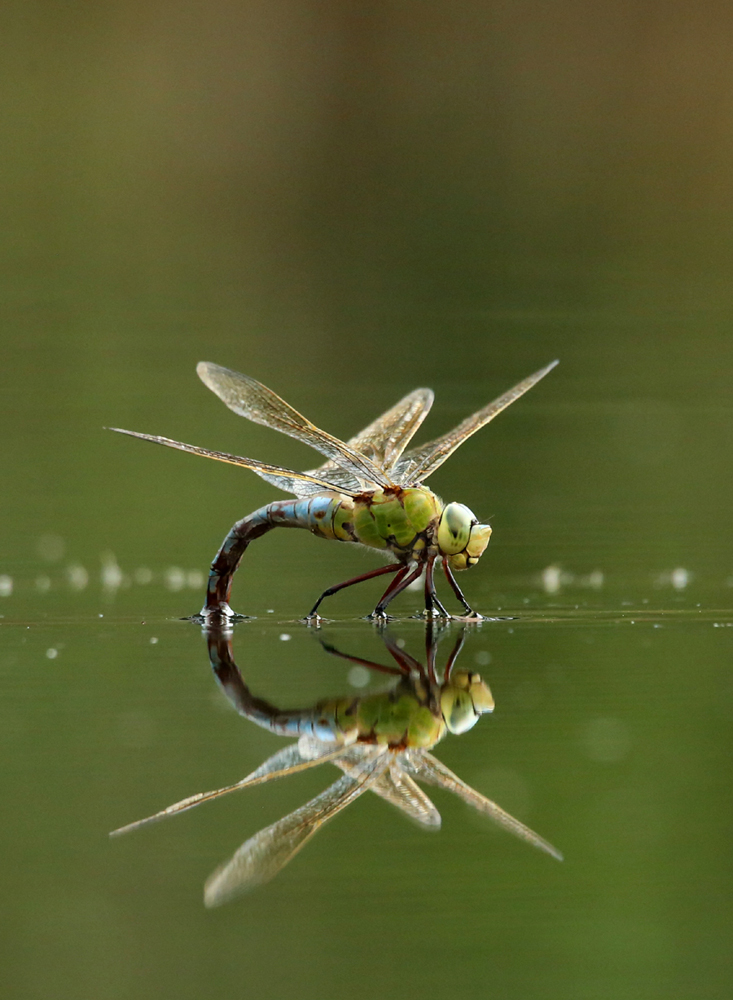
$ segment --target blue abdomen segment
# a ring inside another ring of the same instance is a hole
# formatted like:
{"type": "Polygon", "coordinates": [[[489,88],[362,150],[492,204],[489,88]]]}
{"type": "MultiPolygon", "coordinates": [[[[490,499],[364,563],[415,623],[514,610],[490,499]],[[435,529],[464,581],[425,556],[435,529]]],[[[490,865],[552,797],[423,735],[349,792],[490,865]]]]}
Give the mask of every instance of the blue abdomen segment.
{"type": "Polygon", "coordinates": [[[301,715],[280,716],[273,720],[279,734],[294,737],[298,737],[305,734],[313,736],[318,740],[325,743],[332,742],[340,739],[343,735],[336,724],[335,719],[305,713],[301,715]]]}
{"type": "MultiPolygon", "coordinates": [[[[343,502],[338,496],[326,495],[318,495],[294,500],[277,501],[255,513],[259,514],[267,509],[271,526],[295,527],[304,528],[319,536],[331,539],[343,537],[335,528],[334,522],[343,502]]],[[[347,540],[352,540],[347,536],[347,540]]]]}

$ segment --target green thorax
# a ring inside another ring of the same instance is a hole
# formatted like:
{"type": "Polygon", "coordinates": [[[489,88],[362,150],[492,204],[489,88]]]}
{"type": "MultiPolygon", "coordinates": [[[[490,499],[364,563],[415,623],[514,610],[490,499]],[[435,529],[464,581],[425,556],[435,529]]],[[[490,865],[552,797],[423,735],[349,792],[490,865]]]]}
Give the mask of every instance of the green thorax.
{"type": "Polygon", "coordinates": [[[335,730],[347,741],[373,742],[394,747],[400,746],[430,748],[442,738],[447,729],[440,708],[428,686],[409,681],[403,681],[390,691],[377,693],[359,698],[335,700],[329,703],[322,703],[319,707],[323,715],[333,720],[335,730]]]}
{"type": "Polygon", "coordinates": [[[422,488],[377,490],[354,499],[353,504],[341,504],[334,520],[334,530],[337,536],[349,536],[364,545],[375,548],[388,549],[400,554],[422,551],[430,543],[443,507],[442,501],[428,489],[422,488]]]}

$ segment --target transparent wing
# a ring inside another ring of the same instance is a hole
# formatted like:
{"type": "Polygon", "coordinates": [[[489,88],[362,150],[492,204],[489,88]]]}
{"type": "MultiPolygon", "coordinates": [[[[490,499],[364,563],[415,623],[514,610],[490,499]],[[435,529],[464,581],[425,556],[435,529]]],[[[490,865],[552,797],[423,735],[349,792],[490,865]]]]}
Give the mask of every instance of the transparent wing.
{"type": "Polygon", "coordinates": [[[409,751],[402,755],[406,758],[406,767],[420,780],[452,792],[479,811],[487,815],[495,822],[514,835],[535,847],[547,853],[558,860],[563,860],[563,855],[551,844],[512,816],[491,800],[480,794],[465,783],[441,762],[426,751],[409,751]]]}
{"type": "Polygon", "coordinates": [[[397,482],[401,484],[424,481],[443,464],[446,459],[466,440],[536,384],[558,364],[557,360],[527,378],[482,409],[473,414],[451,431],[441,437],[409,451],[402,456],[394,470],[394,476],[397,482]]]}
{"type": "MultiPolygon", "coordinates": [[[[415,390],[406,396],[348,442],[348,447],[370,459],[379,467],[389,474],[430,410],[434,397],[432,390],[425,388],[415,390]]],[[[317,469],[309,470],[312,475],[325,477],[331,480],[337,467],[334,462],[328,461],[317,469]]],[[[350,479],[338,477],[346,487],[354,486],[350,479]]]]}
{"type": "MultiPolygon", "coordinates": [[[[369,789],[404,812],[413,820],[421,825],[436,829],[441,826],[441,816],[429,798],[409,776],[404,772],[397,759],[392,759],[388,770],[374,780],[369,789]]],[[[354,765],[360,761],[364,745],[360,744],[351,748],[332,762],[348,775],[353,773],[354,765]]]]}
{"type": "Polygon", "coordinates": [[[321,743],[318,747],[310,746],[306,755],[302,753],[298,744],[292,744],[276,753],[245,778],[234,784],[215,790],[192,795],[152,815],[119,828],[109,833],[112,838],[185,811],[234,791],[260,784],[296,773],[333,759],[345,751],[342,744],[321,743]]]}
{"type": "Polygon", "coordinates": [[[109,430],[176,449],[249,469],[271,484],[287,492],[303,497],[326,491],[336,491],[356,496],[360,490],[351,491],[305,473],[300,473],[277,466],[266,464],[253,459],[210,450],[180,442],[160,436],[146,434],[118,428],[106,428],[109,430]]]}
{"type": "Polygon", "coordinates": [[[367,458],[344,443],[314,425],[268,388],[250,377],[208,362],[200,362],[197,367],[197,372],[202,381],[232,410],[256,423],[275,429],[318,450],[342,469],[368,484],[387,486],[392,485],[384,471],[367,458]]]}
{"type": "Polygon", "coordinates": [[[207,907],[217,906],[269,880],[280,871],[311,838],[321,826],[367,790],[371,784],[389,765],[388,756],[375,747],[372,756],[350,775],[345,775],[321,794],[287,816],[254,835],[239,848],[232,858],[211,875],[205,884],[204,900],[207,907]]]}

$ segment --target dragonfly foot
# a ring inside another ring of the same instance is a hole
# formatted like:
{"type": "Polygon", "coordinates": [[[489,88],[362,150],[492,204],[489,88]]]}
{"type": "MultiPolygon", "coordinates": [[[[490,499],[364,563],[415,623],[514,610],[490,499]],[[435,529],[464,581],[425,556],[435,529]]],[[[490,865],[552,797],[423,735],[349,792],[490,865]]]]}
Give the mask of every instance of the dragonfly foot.
{"type": "Polygon", "coordinates": [[[317,613],[310,613],[300,620],[302,623],[308,626],[315,627],[319,627],[327,619],[325,619],[317,613]]]}
{"type": "Polygon", "coordinates": [[[450,614],[442,607],[439,609],[434,607],[429,609],[425,609],[412,616],[413,618],[425,620],[450,620],[451,618],[450,614]]]}
{"type": "Polygon", "coordinates": [[[386,612],[376,608],[375,610],[364,618],[373,622],[378,625],[384,625],[391,621],[396,620],[391,616],[386,613],[386,612]]]}
{"type": "Polygon", "coordinates": [[[470,613],[463,615],[452,615],[450,619],[457,621],[468,623],[478,623],[490,620],[489,618],[471,610],[470,613]]]}
{"type": "Polygon", "coordinates": [[[191,616],[190,620],[194,621],[209,627],[225,627],[233,623],[246,620],[252,620],[253,616],[244,615],[234,612],[227,603],[214,606],[204,606],[198,615],[191,616]]]}

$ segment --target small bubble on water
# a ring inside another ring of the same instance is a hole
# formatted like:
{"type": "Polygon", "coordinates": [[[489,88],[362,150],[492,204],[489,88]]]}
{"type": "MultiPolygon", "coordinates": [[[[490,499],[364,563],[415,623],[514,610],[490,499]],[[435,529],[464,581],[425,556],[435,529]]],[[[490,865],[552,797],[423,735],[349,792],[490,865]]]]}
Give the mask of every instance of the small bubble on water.
{"type": "Polygon", "coordinates": [[[101,580],[103,588],[107,593],[114,594],[123,583],[123,574],[114,553],[110,551],[105,551],[100,554],[100,559],[102,564],[101,575],[101,580]]]}
{"type": "Polygon", "coordinates": [[[683,590],[688,584],[690,579],[690,575],[686,569],[681,567],[677,567],[671,572],[670,579],[673,588],[677,590],[683,590]]]}
{"type": "Polygon", "coordinates": [[[180,591],[186,584],[186,574],[182,568],[174,566],[166,568],[164,575],[164,579],[166,588],[172,591],[180,591]]]}
{"type": "Polygon", "coordinates": [[[36,548],[38,555],[42,558],[50,562],[56,562],[64,557],[66,546],[63,538],[56,534],[44,534],[39,538],[36,548]]]}
{"type": "Polygon", "coordinates": [[[158,637],[152,636],[154,637],[150,637],[149,642],[150,644],[154,645],[158,643],[158,637]]]}
{"type": "Polygon", "coordinates": [[[274,613],[274,609],[267,609],[265,613],[272,614],[274,613]]]}
{"type": "Polygon", "coordinates": [[[54,648],[47,649],[45,654],[48,659],[53,659],[57,658],[58,654],[58,649],[54,648]]]}
{"type": "Polygon", "coordinates": [[[39,575],[35,581],[35,588],[40,593],[47,593],[51,589],[52,581],[47,575],[39,575]]]}
{"type": "Polygon", "coordinates": [[[486,666],[490,664],[492,660],[491,654],[488,651],[482,650],[476,652],[474,656],[474,661],[477,665],[482,666],[486,666]]]}
{"type": "Polygon", "coordinates": [[[0,597],[6,597],[11,595],[13,591],[13,578],[8,575],[0,575],[0,597]]]}
{"type": "Polygon", "coordinates": [[[370,676],[369,671],[366,667],[358,665],[350,669],[347,676],[350,684],[356,688],[364,688],[369,682],[370,676]]]}
{"type": "Polygon", "coordinates": [[[401,638],[396,640],[396,644],[398,648],[403,649],[404,649],[406,643],[404,639],[401,638]]]}
{"type": "Polygon", "coordinates": [[[69,585],[73,590],[81,591],[88,585],[89,579],[89,575],[85,567],[79,564],[70,564],[66,569],[66,578],[69,585]]]}
{"type": "Polygon", "coordinates": [[[561,582],[561,570],[559,566],[553,565],[545,567],[541,574],[542,585],[546,593],[551,594],[555,594],[560,590],[561,582]]]}
{"type": "Polygon", "coordinates": [[[136,568],[133,575],[134,582],[139,585],[146,585],[151,583],[153,578],[153,573],[151,569],[145,566],[136,568]]]}
{"type": "Polygon", "coordinates": [[[279,639],[282,641],[288,641],[291,639],[291,635],[286,633],[283,633],[279,635],[279,639]]]}

